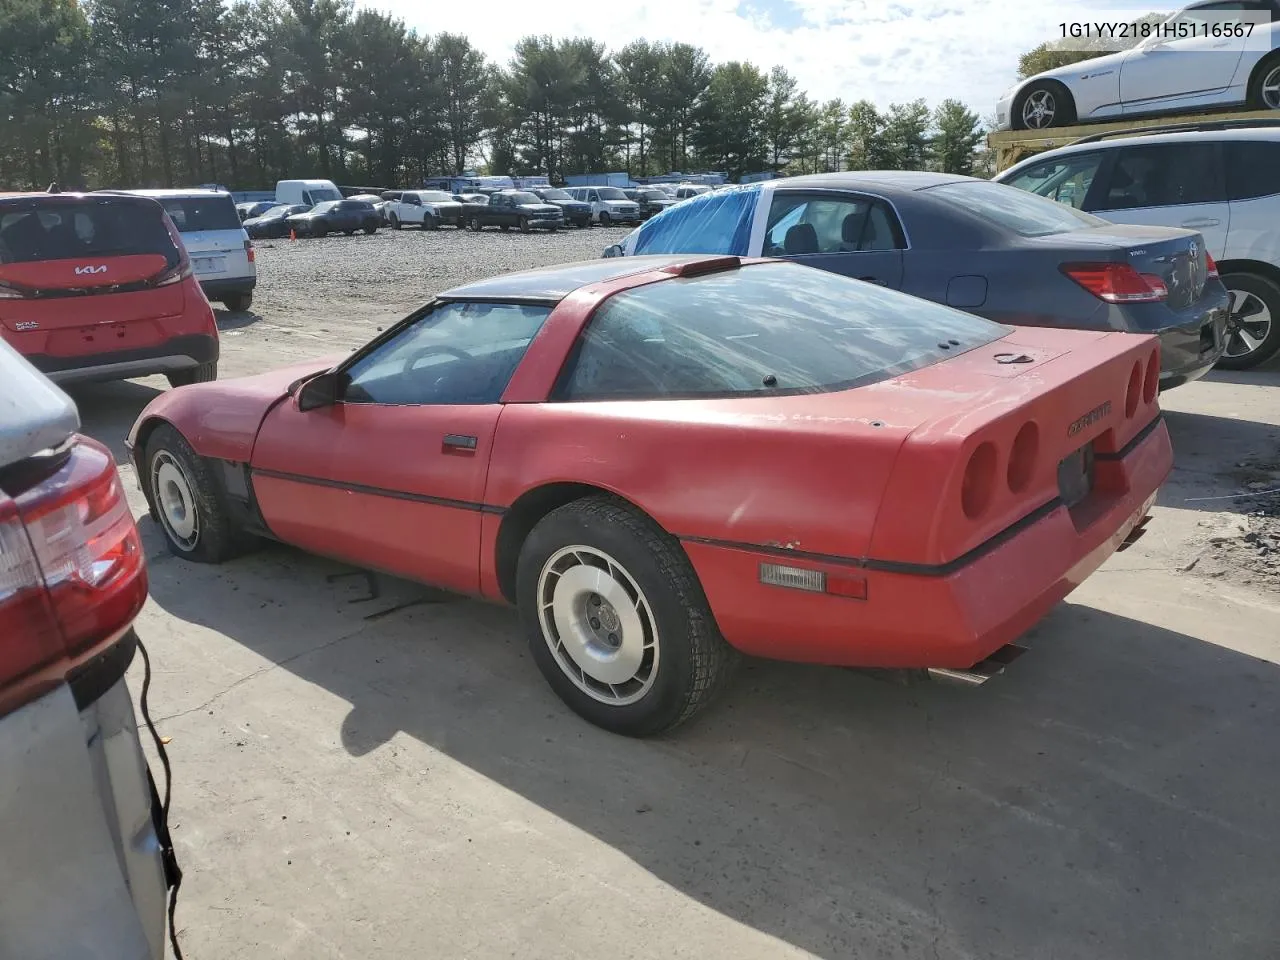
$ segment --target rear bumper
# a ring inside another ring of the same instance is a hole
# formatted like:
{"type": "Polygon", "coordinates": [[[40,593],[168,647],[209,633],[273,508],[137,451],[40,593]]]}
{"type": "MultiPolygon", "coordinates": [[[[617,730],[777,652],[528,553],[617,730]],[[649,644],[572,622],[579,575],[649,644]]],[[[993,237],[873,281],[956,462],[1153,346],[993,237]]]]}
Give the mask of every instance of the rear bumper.
{"type": "Polygon", "coordinates": [[[1138,305],[1127,308],[1131,321],[1126,327],[1134,332],[1155,334],[1159,337],[1161,353],[1160,389],[1164,390],[1200,379],[1218,362],[1225,348],[1229,298],[1224,286],[1214,281],[1215,290],[1208,289],[1198,303],[1185,311],[1173,312],[1160,304],[1138,305]]]}
{"type": "Polygon", "coordinates": [[[209,300],[215,300],[223,296],[250,293],[256,288],[257,276],[248,276],[244,277],[220,278],[199,281],[201,287],[209,300]]]}
{"type": "Polygon", "coordinates": [[[219,342],[216,336],[204,335],[186,335],[174,337],[151,347],[74,357],[58,357],[46,355],[29,355],[25,358],[56,383],[68,383],[124,379],[180,371],[216,361],[219,357],[219,342]]]}
{"type": "Polygon", "coordinates": [[[724,637],[734,646],[751,655],[833,665],[895,668],[970,667],[1021,636],[1111,556],[1146,516],[1172,466],[1172,449],[1162,419],[1118,457],[1099,462],[1099,492],[1073,511],[1061,504],[1049,504],[969,555],[940,568],[816,557],[780,550],[685,539],[684,543],[724,637]],[[763,562],[788,564],[866,580],[865,601],[759,584],[759,565],[763,562]]]}

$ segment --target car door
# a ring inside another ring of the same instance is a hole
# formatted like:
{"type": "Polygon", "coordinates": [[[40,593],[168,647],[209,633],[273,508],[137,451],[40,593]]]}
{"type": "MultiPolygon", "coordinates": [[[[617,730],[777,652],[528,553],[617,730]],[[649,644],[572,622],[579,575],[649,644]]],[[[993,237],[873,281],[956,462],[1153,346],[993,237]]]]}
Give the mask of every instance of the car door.
{"type": "Polygon", "coordinates": [[[1120,93],[1124,114],[1178,106],[1183,102],[1213,102],[1213,95],[1230,87],[1247,41],[1245,36],[1213,36],[1214,26],[1220,28],[1234,13],[1257,12],[1258,4],[1242,0],[1222,0],[1182,11],[1124,57],[1120,72],[1120,93]]]}
{"type": "Polygon", "coordinates": [[[1113,222],[1184,228],[1199,231],[1204,237],[1210,254],[1217,259],[1223,257],[1231,221],[1231,210],[1226,195],[1220,142],[1201,140],[1158,144],[1136,144],[1109,149],[1109,161],[1096,177],[1084,209],[1113,222]]]}
{"type": "Polygon", "coordinates": [[[500,398],[525,351],[551,310],[550,306],[502,303],[443,302],[416,313],[338,368],[333,402],[303,410],[301,389],[269,413],[262,425],[251,457],[254,492],[269,528],[283,540],[314,552],[466,593],[478,593],[482,515],[495,509],[482,502],[493,437],[502,408],[500,398]]]}
{"type": "Polygon", "coordinates": [[[1230,211],[1230,228],[1225,259],[1252,259],[1280,268],[1280,140],[1232,140],[1224,141],[1226,180],[1230,211]]]}
{"type": "Polygon", "coordinates": [[[892,207],[882,199],[858,193],[841,191],[813,191],[778,189],[772,195],[761,255],[782,257],[810,266],[895,289],[901,288],[903,276],[903,250],[907,247],[904,232],[892,207]]]}

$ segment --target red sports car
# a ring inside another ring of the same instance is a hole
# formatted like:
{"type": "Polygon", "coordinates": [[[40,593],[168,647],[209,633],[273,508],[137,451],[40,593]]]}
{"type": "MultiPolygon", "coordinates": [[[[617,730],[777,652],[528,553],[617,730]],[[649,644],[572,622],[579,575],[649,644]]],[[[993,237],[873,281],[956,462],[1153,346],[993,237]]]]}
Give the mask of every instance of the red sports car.
{"type": "Polygon", "coordinates": [[[148,502],[176,555],[217,562],[262,536],[360,565],[518,607],[534,659],[558,695],[580,715],[614,731],[642,736],[690,718],[722,686],[736,652],[832,665],[969,670],[1007,647],[1115,551],[1138,535],[1173,456],[1156,400],[1160,364],[1156,339],[1132,334],[1008,327],[883,288],[792,263],[724,257],[668,256],[607,259],[497,277],[445,292],[350,357],[168,391],[149,405],[131,431],[130,446],[148,502]]]}

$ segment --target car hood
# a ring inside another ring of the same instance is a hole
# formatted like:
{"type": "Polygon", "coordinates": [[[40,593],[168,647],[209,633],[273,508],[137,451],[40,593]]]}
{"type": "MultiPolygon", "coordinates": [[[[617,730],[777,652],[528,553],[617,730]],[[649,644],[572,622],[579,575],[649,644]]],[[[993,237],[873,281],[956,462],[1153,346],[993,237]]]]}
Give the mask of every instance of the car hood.
{"type": "Polygon", "coordinates": [[[520,211],[535,212],[560,213],[561,207],[551,203],[540,203],[536,204],[523,204],[519,206],[520,211]]]}
{"type": "Polygon", "coordinates": [[[614,204],[632,206],[638,206],[638,202],[636,201],[624,199],[609,199],[600,201],[600,202],[607,204],[614,204]]]}
{"type": "Polygon", "coordinates": [[[450,200],[451,201],[433,201],[425,203],[424,206],[440,209],[460,209],[463,205],[462,203],[450,200]]]}
{"type": "Polygon", "coordinates": [[[588,208],[590,205],[582,201],[568,199],[566,200],[552,200],[544,201],[548,204],[554,205],[562,208],[588,208]]]}

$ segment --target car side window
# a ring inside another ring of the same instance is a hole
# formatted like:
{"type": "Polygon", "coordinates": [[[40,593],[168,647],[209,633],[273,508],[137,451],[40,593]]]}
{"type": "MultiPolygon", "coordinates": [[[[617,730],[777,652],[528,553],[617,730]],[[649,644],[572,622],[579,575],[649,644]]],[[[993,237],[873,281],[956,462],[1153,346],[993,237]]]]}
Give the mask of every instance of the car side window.
{"type": "Polygon", "coordinates": [[[497,404],[529,345],[552,310],[547,306],[524,304],[445,302],[414,320],[346,368],[342,396],[343,402],[397,405],[497,404]]]}
{"type": "Polygon", "coordinates": [[[1004,182],[1009,185],[1081,210],[1103,159],[1103,153],[1090,153],[1081,155],[1071,155],[1035,164],[1004,182]]]}
{"type": "Polygon", "coordinates": [[[1175,144],[1134,146],[1120,149],[1103,192],[1095,211],[1156,207],[1221,202],[1226,199],[1218,147],[1216,143],[1181,143],[1175,144]]]}
{"type": "Polygon", "coordinates": [[[1229,200],[1238,201],[1280,194],[1280,141],[1224,141],[1227,196],[1229,200]]]}
{"type": "Polygon", "coordinates": [[[771,202],[763,253],[767,256],[790,256],[858,252],[888,251],[905,248],[902,230],[891,208],[881,200],[855,194],[839,195],[776,192],[771,202]]]}

